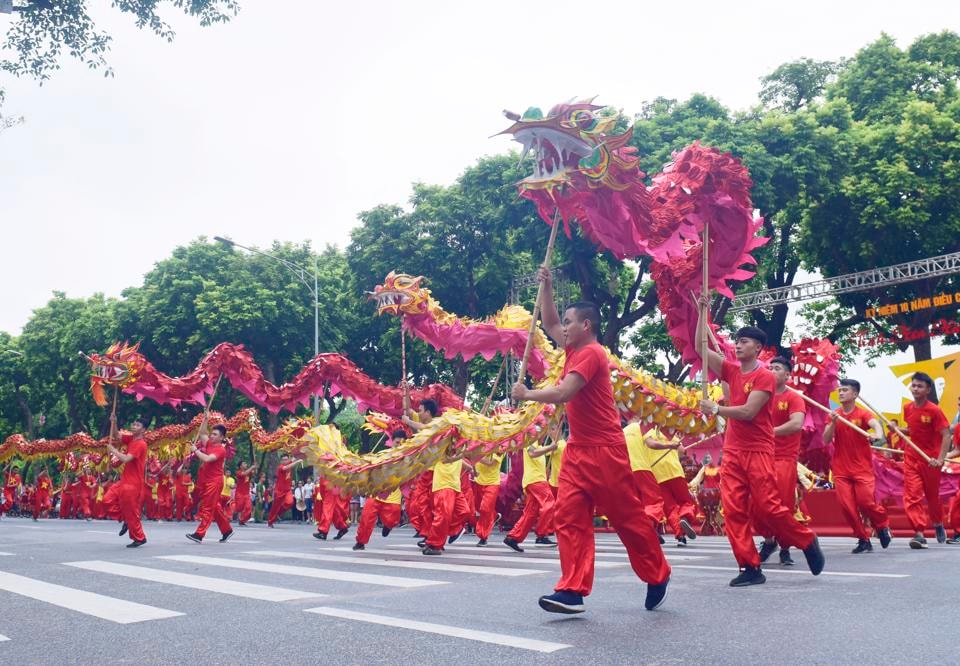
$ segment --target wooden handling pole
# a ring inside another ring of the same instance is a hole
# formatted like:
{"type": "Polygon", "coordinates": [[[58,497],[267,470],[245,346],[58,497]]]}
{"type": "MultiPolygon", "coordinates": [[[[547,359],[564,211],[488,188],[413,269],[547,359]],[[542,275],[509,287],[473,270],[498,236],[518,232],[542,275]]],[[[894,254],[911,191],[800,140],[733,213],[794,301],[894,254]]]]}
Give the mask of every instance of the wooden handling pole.
{"type": "Polygon", "coordinates": [[[508,357],[509,356],[505,355],[502,363],[491,388],[490,392],[483,405],[480,413],[485,416],[490,406],[506,366],[508,357]]]}
{"type": "Polygon", "coordinates": [[[700,305],[700,324],[704,330],[701,336],[701,344],[700,351],[702,367],[701,374],[702,399],[708,399],[709,370],[708,355],[709,346],[707,333],[710,329],[708,322],[709,272],[709,223],[705,223],[703,232],[702,249],[702,301],[700,305]]]}
{"type": "Polygon", "coordinates": [[[921,449],[898,427],[890,422],[881,412],[876,409],[865,399],[861,396],[857,397],[870,411],[874,412],[887,427],[892,429],[899,435],[928,463],[934,460],[921,449]]]}
{"type": "Polygon", "coordinates": [[[405,330],[403,326],[403,319],[401,319],[401,345],[402,385],[403,399],[402,401],[404,413],[411,408],[409,390],[407,379],[406,349],[405,340],[405,330]]]}
{"type": "MultiPolygon", "coordinates": [[[[831,409],[814,400],[795,388],[788,386],[786,388],[798,395],[809,404],[832,416],[834,413],[831,409]]],[[[842,422],[857,432],[870,440],[874,439],[874,434],[860,428],[839,414],[837,419],[842,422]]]]}
{"type": "Polygon", "coordinates": [[[673,448],[668,449],[651,464],[651,468],[668,456],[671,451],[678,451],[679,455],[679,448],[683,448],[684,452],[701,444],[717,435],[715,433],[710,435],[706,436],[688,446],[682,446],[675,449],[673,448]]]}
{"type": "MultiPolygon", "coordinates": [[[[537,328],[541,305],[541,301],[543,293],[543,282],[539,283],[536,300],[528,332],[528,336],[518,375],[518,382],[523,382],[525,378],[526,374],[529,357],[532,350],[534,336],[537,328]]],[[[544,261],[542,266],[549,269],[552,261],[552,257],[560,221],[560,214],[558,208],[555,213],[544,261]]],[[[552,302],[549,307],[557,307],[552,302]]]]}

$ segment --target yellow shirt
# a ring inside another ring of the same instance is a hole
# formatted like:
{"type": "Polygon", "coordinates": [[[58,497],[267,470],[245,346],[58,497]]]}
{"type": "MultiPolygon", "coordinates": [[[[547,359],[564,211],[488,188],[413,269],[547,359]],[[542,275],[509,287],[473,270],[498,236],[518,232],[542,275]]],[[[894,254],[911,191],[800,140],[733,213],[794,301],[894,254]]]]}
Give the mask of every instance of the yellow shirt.
{"type": "Polygon", "coordinates": [[[476,477],[475,481],[479,485],[487,486],[500,485],[501,481],[500,476],[501,463],[504,456],[503,454],[490,456],[496,461],[490,465],[486,465],[481,462],[476,464],[476,477]]]}
{"type": "Polygon", "coordinates": [[[386,497],[382,502],[392,504],[401,504],[402,498],[402,493],[400,489],[401,488],[397,488],[386,497]]]}
{"type": "MultiPolygon", "coordinates": [[[[651,467],[658,484],[675,478],[684,478],[685,476],[679,457],[679,453],[676,449],[670,450],[661,450],[651,449],[645,445],[644,447],[658,458],[663,455],[662,460],[651,467]]],[[[647,433],[647,436],[663,443],[672,443],[671,439],[664,436],[660,431],[655,429],[647,433]]]]}
{"type": "Polygon", "coordinates": [[[654,428],[643,434],[638,424],[632,422],[624,430],[632,471],[652,471],[658,483],[679,477],[683,477],[684,473],[676,449],[671,451],[652,449],[645,443],[644,438],[651,438],[664,443],[671,443],[670,439],[666,438],[658,429],[654,428]]]}
{"type": "Polygon", "coordinates": [[[235,487],[236,483],[235,479],[230,476],[224,476],[224,482],[221,494],[222,497],[229,497],[233,488],[235,487]]]}
{"type": "Polygon", "coordinates": [[[631,467],[631,471],[651,471],[650,464],[653,461],[648,457],[652,450],[646,446],[643,440],[643,433],[638,423],[630,423],[623,430],[625,436],[631,467]]]}
{"type": "Polygon", "coordinates": [[[546,456],[540,456],[536,458],[532,458],[529,453],[530,448],[524,449],[523,458],[524,467],[522,479],[522,487],[525,488],[533,483],[542,482],[546,482],[547,478],[546,473],[546,456]]]}
{"type": "Polygon", "coordinates": [[[557,441],[557,449],[550,454],[550,463],[551,469],[549,479],[549,484],[553,487],[558,487],[559,483],[558,480],[562,465],[562,458],[566,445],[566,440],[561,439],[557,441]]]}
{"type": "Polygon", "coordinates": [[[462,460],[458,460],[452,463],[437,462],[433,469],[432,491],[435,492],[442,489],[451,489],[457,492],[461,491],[460,479],[462,468],[462,460]]]}

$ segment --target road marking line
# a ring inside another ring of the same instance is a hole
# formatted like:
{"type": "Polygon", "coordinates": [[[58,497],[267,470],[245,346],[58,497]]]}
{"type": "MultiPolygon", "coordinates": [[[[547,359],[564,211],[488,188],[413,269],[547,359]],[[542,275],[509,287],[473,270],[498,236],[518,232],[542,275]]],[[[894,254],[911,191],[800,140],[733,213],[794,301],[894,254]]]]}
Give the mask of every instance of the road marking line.
{"type": "MultiPolygon", "coordinates": [[[[912,577],[910,574],[897,574],[881,573],[859,572],[844,572],[824,571],[819,575],[826,576],[859,577],[892,578],[896,579],[912,577]]],[[[730,567],[698,565],[676,565],[672,568],[679,568],[723,571],[731,574],[734,570],[730,567]]],[[[772,569],[764,568],[763,573],[797,574],[810,575],[808,571],[802,570],[772,569]]]]}
{"type": "MultiPolygon", "coordinates": [[[[514,562],[541,562],[545,560],[535,557],[548,554],[542,551],[527,551],[523,553],[516,553],[510,549],[488,550],[484,549],[483,553],[476,547],[472,548],[465,546],[448,546],[444,549],[455,551],[456,554],[450,555],[445,553],[444,557],[460,557],[460,552],[472,552],[477,554],[469,557],[478,558],[499,558],[503,560],[514,562]],[[534,557],[528,557],[526,553],[533,553],[534,557]]],[[[603,568],[628,565],[629,556],[625,553],[607,553],[597,552],[595,563],[596,568],[603,568]],[[604,561],[598,558],[604,558],[624,561],[610,562],[604,561]]],[[[680,561],[709,559],[709,556],[698,556],[692,553],[669,551],[665,551],[665,556],[671,560],[680,561]]],[[[402,549],[406,551],[416,547],[416,544],[389,544],[386,548],[402,549]]],[[[547,561],[559,563],[559,556],[556,549],[552,552],[557,554],[557,558],[547,561]]],[[[377,552],[367,548],[364,552],[377,552]]]]}
{"type": "Polygon", "coordinates": [[[180,616],[185,614],[178,612],[142,604],[50,583],[5,572],[0,572],[0,589],[88,615],[123,624],[180,616]]]}
{"type": "Polygon", "coordinates": [[[351,557],[313,553],[309,554],[285,551],[248,551],[247,554],[263,556],[278,557],[342,563],[401,568],[495,575],[513,577],[548,573],[547,571],[531,569],[486,566],[480,565],[467,565],[451,564],[436,560],[422,561],[393,560],[381,558],[371,558],[360,555],[351,557]]]}
{"type": "Polygon", "coordinates": [[[231,539],[230,542],[236,544],[236,543],[245,544],[258,544],[262,542],[258,540],[247,540],[235,539],[231,539]]]}
{"type": "MultiPolygon", "coordinates": [[[[510,557],[509,555],[496,553],[471,555],[467,554],[445,552],[441,559],[445,560],[450,559],[485,561],[495,561],[499,564],[503,562],[558,565],[559,559],[551,559],[532,557],[510,557]]],[[[397,550],[366,548],[361,553],[369,553],[389,555],[414,555],[410,552],[401,552],[397,550]]],[[[628,562],[596,562],[596,568],[611,568],[627,566],[628,562]]],[[[351,547],[337,547],[329,550],[340,551],[352,551],[351,547]]],[[[389,546],[398,549],[407,547],[405,545],[389,546]]]]}
{"type": "Polygon", "coordinates": [[[7,641],[11,640],[10,639],[10,638],[4,635],[0,634],[0,642],[7,641]]]}
{"type": "Polygon", "coordinates": [[[304,610],[306,612],[333,617],[377,624],[454,637],[516,648],[548,653],[571,647],[571,645],[550,642],[451,626],[347,610],[329,607],[318,607],[304,610]]]}
{"type": "Polygon", "coordinates": [[[94,560],[65,563],[66,565],[82,569],[160,583],[266,601],[285,601],[328,596],[321,594],[294,590],[286,588],[255,584],[178,572],[94,560]]]}
{"type": "Polygon", "coordinates": [[[41,530],[44,529],[38,526],[22,525],[18,525],[14,524],[12,525],[8,525],[11,527],[23,529],[41,530]]]}
{"type": "Polygon", "coordinates": [[[85,532],[92,533],[101,534],[112,535],[116,535],[117,533],[116,531],[94,530],[84,530],[85,532]]]}
{"type": "Polygon", "coordinates": [[[262,572],[301,576],[305,577],[404,588],[411,588],[449,584],[445,581],[429,580],[359,573],[348,571],[286,565],[280,564],[188,555],[156,556],[161,559],[262,572]]]}
{"type": "Polygon", "coordinates": [[[14,553],[2,551],[0,551],[0,556],[14,556],[14,553]]]}

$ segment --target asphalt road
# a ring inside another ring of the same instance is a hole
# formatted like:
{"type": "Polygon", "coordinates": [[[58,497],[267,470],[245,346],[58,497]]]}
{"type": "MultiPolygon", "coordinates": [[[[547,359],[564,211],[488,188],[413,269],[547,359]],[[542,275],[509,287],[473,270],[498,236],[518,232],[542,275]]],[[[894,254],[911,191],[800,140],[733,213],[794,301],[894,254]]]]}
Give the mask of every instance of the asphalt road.
{"type": "Polygon", "coordinates": [[[960,661],[953,629],[960,587],[960,547],[932,544],[928,551],[910,551],[905,539],[896,539],[887,551],[850,555],[854,539],[822,539],[828,566],[819,578],[809,575],[799,552],[793,570],[768,565],[766,585],[736,589],[727,586],[737,570],[725,539],[700,537],[687,548],[664,546],[674,570],[667,604],[655,613],[643,610],[644,585],[633,575],[620,542],[611,534],[597,534],[599,569],[585,615],[549,615],[537,607],[537,596],[550,592],[559,572],[557,549],[532,546],[517,555],[492,538],[490,548],[477,548],[475,538],[467,534],[442,557],[420,556],[409,529],[397,529],[385,540],[376,531],[365,553],[352,552],[353,530],[341,541],[317,542],[306,525],[247,526],[226,544],[217,543],[216,527],[201,546],[185,540],[186,525],[147,523],[148,545],[128,550],[112,522],[0,520],[0,664],[175,663],[425,663],[580,663],[857,664],[911,661],[948,664],[960,661]]]}

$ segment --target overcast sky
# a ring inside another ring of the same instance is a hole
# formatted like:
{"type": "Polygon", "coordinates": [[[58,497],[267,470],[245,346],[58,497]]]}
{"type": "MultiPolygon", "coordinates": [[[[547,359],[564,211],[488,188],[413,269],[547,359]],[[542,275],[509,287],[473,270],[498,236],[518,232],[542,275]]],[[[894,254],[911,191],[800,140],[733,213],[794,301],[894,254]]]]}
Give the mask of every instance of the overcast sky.
{"type": "MultiPolygon", "coordinates": [[[[802,2],[653,3],[629,2],[350,2],[246,0],[239,16],[227,25],[204,28],[170,13],[179,35],[171,45],[137,29],[105,0],[89,2],[101,27],[115,36],[109,59],[117,75],[112,80],[71,63],[42,88],[29,81],[0,80],[8,92],[4,113],[25,115],[26,123],[0,135],[0,223],[3,229],[0,328],[15,334],[56,289],[78,298],[97,292],[117,295],[178,246],[200,235],[227,235],[244,244],[267,245],[275,239],[345,246],[358,212],[382,203],[406,203],[411,182],[448,183],[479,157],[510,149],[509,140],[489,137],[507,125],[500,109],[544,108],[574,96],[598,95],[598,100],[636,113],[645,100],[704,92],[739,110],[755,103],[761,77],[782,63],[802,57],[833,59],[848,56],[886,31],[904,46],[923,33],[960,28],[958,2],[802,2]]],[[[9,15],[0,15],[0,33],[9,25],[9,15]]]]}

